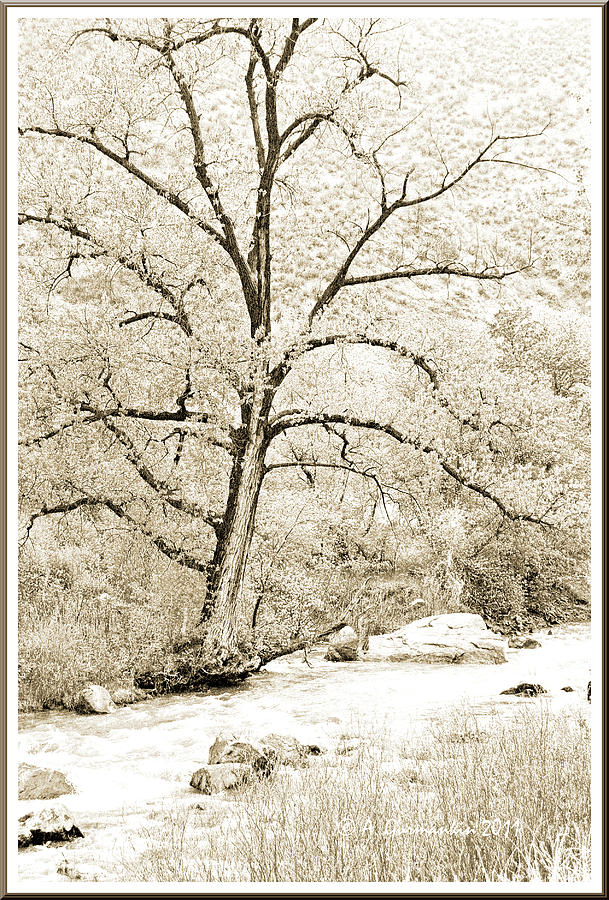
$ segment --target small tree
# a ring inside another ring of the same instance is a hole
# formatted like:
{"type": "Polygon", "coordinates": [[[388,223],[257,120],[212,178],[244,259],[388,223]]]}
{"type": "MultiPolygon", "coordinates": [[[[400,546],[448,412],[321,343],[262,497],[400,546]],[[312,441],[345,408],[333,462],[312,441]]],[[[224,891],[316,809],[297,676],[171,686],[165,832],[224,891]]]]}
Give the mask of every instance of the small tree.
{"type": "Polygon", "coordinates": [[[524,161],[506,153],[544,132],[541,127],[499,133],[491,123],[485,140],[463,160],[451,162],[432,146],[422,166],[409,161],[406,141],[415,115],[408,105],[408,86],[399,53],[392,68],[378,61],[389,45],[379,21],[228,19],[88,22],[69,36],[70,22],[48,36],[35,25],[22,76],[20,223],[23,227],[21,336],[23,391],[22,485],[29,533],[36,517],[79,509],[112,516],[145,534],[162,554],[205,577],[202,619],[208,621],[210,648],[223,663],[236,649],[242,586],[263,482],[279,469],[348,471],[379,482],[375,468],[361,459],[364,434],[384,453],[391,442],[403,447],[405,467],[419,459],[509,521],[549,524],[557,513],[556,497],[513,488],[521,475],[527,485],[545,476],[522,459],[521,474],[506,426],[494,416],[497,404],[465,379],[461,399],[419,335],[410,342],[387,330],[370,307],[379,302],[384,313],[404,303],[399,285],[435,279],[497,284],[532,265],[529,247],[515,262],[479,245],[469,250],[425,236],[438,222],[439,205],[481,173],[524,161]],[[371,385],[379,359],[393,357],[401,388],[394,396],[385,379],[382,402],[371,385]],[[346,363],[343,390],[333,389],[336,358],[346,363]],[[351,395],[345,378],[359,367],[351,395]]]}

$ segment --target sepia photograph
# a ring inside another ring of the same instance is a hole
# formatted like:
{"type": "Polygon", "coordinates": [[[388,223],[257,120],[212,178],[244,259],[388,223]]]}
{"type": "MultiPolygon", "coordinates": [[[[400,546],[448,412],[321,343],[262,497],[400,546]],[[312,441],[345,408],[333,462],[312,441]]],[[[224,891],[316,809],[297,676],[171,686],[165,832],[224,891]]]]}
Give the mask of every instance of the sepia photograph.
{"type": "Polygon", "coordinates": [[[600,756],[602,752],[601,408],[603,4],[357,6],[3,4],[6,103],[5,304],[6,574],[4,591],[7,896],[194,893],[524,893],[602,896],[600,756]]]}

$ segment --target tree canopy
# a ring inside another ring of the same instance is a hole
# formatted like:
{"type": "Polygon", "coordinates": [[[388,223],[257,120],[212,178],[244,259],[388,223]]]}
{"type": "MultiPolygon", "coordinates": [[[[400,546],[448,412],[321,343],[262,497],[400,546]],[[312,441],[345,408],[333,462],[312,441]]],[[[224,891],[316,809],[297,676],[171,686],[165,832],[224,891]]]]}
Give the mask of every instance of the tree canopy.
{"type": "MultiPolygon", "coordinates": [[[[229,658],[249,609],[242,584],[261,509],[275,503],[278,516],[295,491],[330,490],[333,477],[367,485],[385,522],[410,521],[434,495],[483,533],[504,525],[565,532],[586,528],[587,518],[588,398],[585,145],[573,141],[587,115],[585,97],[570,95],[560,122],[525,79],[539,64],[532,57],[504,62],[497,42],[481,50],[487,96],[476,96],[476,58],[466,46],[468,80],[445,82],[456,71],[436,52],[432,77],[428,53],[431,36],[421,23],[363,19],[159,19],[24,23],[20,107],[20,223],[21,490],[26,541],[40,516],[86,511],[142,533],[163,556],[202,575],[202,620],[209,619],[210,646],[222,664],[229,658]],[[507,105],[504,94],[517,72],[522,82],[507,105]]],[[[548,56],[559,55],[567,37],[554,23],[548,56]]],[[[467,37],[445,25],[441,40],[467,37]]]]}

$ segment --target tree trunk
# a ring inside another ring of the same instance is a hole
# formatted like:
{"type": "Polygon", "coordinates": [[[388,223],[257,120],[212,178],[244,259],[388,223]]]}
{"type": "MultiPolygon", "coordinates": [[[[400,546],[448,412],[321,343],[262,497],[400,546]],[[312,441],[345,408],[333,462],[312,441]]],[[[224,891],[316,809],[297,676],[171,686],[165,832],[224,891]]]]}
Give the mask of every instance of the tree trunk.
{"type": "Polygon", "coordinates": [[[230,484],[225,520],[211,566],[208,584],[208,592],[213,605],[209,629],[210,644],[225,658],[236,650],[239,602],[248,555],[253,536],[256,511],[264,474],[264,462],[266,451],[266,435],[267,403],[254,399],[248,412],[247,437],[241,453],[235,462],[230,484]]]}

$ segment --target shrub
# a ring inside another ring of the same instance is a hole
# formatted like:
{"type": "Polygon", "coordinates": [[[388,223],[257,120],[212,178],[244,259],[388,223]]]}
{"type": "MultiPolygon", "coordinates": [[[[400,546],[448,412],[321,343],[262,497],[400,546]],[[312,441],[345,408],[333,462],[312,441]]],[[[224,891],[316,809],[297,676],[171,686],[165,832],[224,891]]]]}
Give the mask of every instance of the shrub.
{"type": "Polygon", "coordinates": [[[584,574],[578,575],[579,589],[575,589],[567,576],[578,561],[570,558],[565,548],[528,544],[515,537],[506,536],[506,541],[491,548],[478,558],[464,561],[462,565],[464,581],[463,601],[473,610],[480,613],[489,624],[507,632],[527,626],[536,626],[589,618],[589,603],[585,562],[580,563],[584,574]]]}

